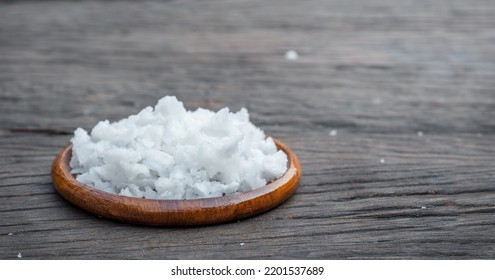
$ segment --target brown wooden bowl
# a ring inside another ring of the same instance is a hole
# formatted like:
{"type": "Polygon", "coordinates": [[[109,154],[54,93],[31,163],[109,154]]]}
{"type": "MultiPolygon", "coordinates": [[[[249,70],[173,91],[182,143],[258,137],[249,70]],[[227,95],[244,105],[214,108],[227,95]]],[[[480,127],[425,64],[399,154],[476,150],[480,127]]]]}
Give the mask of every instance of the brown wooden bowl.
{"type": "Polygon", "coordinates": [[[283,176],[263,187],[247,192],[220,197],[185,200],[165,200],[138,198],[133,198],[105,192],[78,182],[70,172],[71,168],[69,164],[72,153],[71,145],[63,148],[54,161],[52,167],[52,178],[54,186],[61,196],[71,203],[87,211],[100,216],[125,222],[148,225],[171,226],[205,225],[238,220],[265,212],[279,205],[289,198],[296,191],[302,172],[298,158],[292,150],[278,140],[274,139],[278,149],[284,151],[288,157],[288,169],[283,176]]]}

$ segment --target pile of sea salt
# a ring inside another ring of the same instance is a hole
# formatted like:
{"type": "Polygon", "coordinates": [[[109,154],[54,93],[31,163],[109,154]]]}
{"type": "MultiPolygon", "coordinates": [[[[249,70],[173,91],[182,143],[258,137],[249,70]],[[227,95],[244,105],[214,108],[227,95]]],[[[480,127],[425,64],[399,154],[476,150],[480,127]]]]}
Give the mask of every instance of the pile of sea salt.
{"type": "Polygon", "coordinates": [[[161,99],[154,109],[149,106],[137,114],[113,123],[106,120],[98,123],[89,134],[82,128],[77,129],[72,140],[72,157],[70,165],[79,182],[107,192],[134,197],[154,199],[191,199],[222,196],[251,190],[262,187],[285,174],[287,167],[287,155],[277,149],[272,138],[266,138],[263,132],[249,121],[248,111],[244,108],[236,113],[231,113],[227,107],[215,113],[201,108],[188,112],[176,98],[167,96],[161,99]]]}

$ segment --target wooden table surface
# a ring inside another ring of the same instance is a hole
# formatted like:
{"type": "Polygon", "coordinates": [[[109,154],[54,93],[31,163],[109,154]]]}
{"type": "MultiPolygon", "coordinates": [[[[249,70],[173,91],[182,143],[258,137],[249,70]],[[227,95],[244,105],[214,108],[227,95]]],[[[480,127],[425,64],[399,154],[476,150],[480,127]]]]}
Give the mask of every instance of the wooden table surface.
{"type": "Polygon", "coordinates": [[[422,1],[373,0],[353,1],[326,0],[290,1],[241,0],[187,1],[98,1],[78,2],[62,1],[0,2],[0,259],[15,259],[20,252],[23,259],[229,259],[274,258],[329,259],[405,258],[410,259],[494,259],[495,252],[495,2],[442,0],[422,1]],[[168,228],[137,226],[99,218],[70,205],[55,192],[50,176],[50,166],[56,154],[70,139],[75,127],[89,129],[102,119],[117,120],[156,103],[163,95],[176,95],[190,109],[201,107],[217,110],[226,106],[236,111],[245,106],[250,112],[252,122],[287,144],[299,155],[305,173],[296,194],[283,205],[265,214],[237,222],[206,227],[168,228]],[[289,50],[298,51],[299,60],[287,60],[284,55],[289,50]]]}

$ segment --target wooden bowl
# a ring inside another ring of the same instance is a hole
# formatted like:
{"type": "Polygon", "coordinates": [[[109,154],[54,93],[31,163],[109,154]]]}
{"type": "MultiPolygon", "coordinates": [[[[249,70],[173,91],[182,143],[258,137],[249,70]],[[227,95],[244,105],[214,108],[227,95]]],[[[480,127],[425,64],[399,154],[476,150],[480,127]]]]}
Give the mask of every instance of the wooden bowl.
{"type": "Polygon", "coordinates": [[[60,151],[52,166],[52,179],[55,187],[61,196],[71,203],[83,209],[96,215],[131,223],[150,225],[171,226],[205,225],[238,220],[265,212],[279,205],[289,198],[295,191],[298,185],[302,171],[297,157],[293,151],[278,140],[274,139],[278,149],[284,151],[288,157],[288,169],[283,176],[263,187],[248,192],[212,198],[184,200],[165,200],[138,198],[133,198],[105,192],[78,182],[70,172],[71,168],[69,164],[72,153],[71,144],[60,151]]]}

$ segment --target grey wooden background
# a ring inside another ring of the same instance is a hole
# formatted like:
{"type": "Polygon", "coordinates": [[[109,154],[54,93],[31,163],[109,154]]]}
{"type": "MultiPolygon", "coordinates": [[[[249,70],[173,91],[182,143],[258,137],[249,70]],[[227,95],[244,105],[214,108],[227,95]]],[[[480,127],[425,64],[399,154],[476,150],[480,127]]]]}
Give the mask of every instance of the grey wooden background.
{"type": "Polygon", "coordinates": [[[24,259],[100,259],[104,258],[215,259],[288,258],[317,259],[365,258],[450,259],[495,259],[495,1],[466,1],[330,0],[286,1],[240,0],[186,1],[99,1],[77,2],[66,1],[0,2],[0,259],[15,259],[20,252],[24,259]],[[118,120],[154,103],[163,95],[176,95],[190,109],[203,107],[216,110],[228,105],[232,110],[248,107],[253,122],[292,147],[302,160],[304,175],[297,193],[283,205],[268,213],[236,223],[194,228],[163,228],[136,226],[98,218],[68,204],[54,190],[50,176],[50,166],[56,154],[69,140],[76,127],[92,128],[100,119],[118,120]],[[297,61],[285,60],[284,53],[295,49],[301,56],[297,61]]]}

